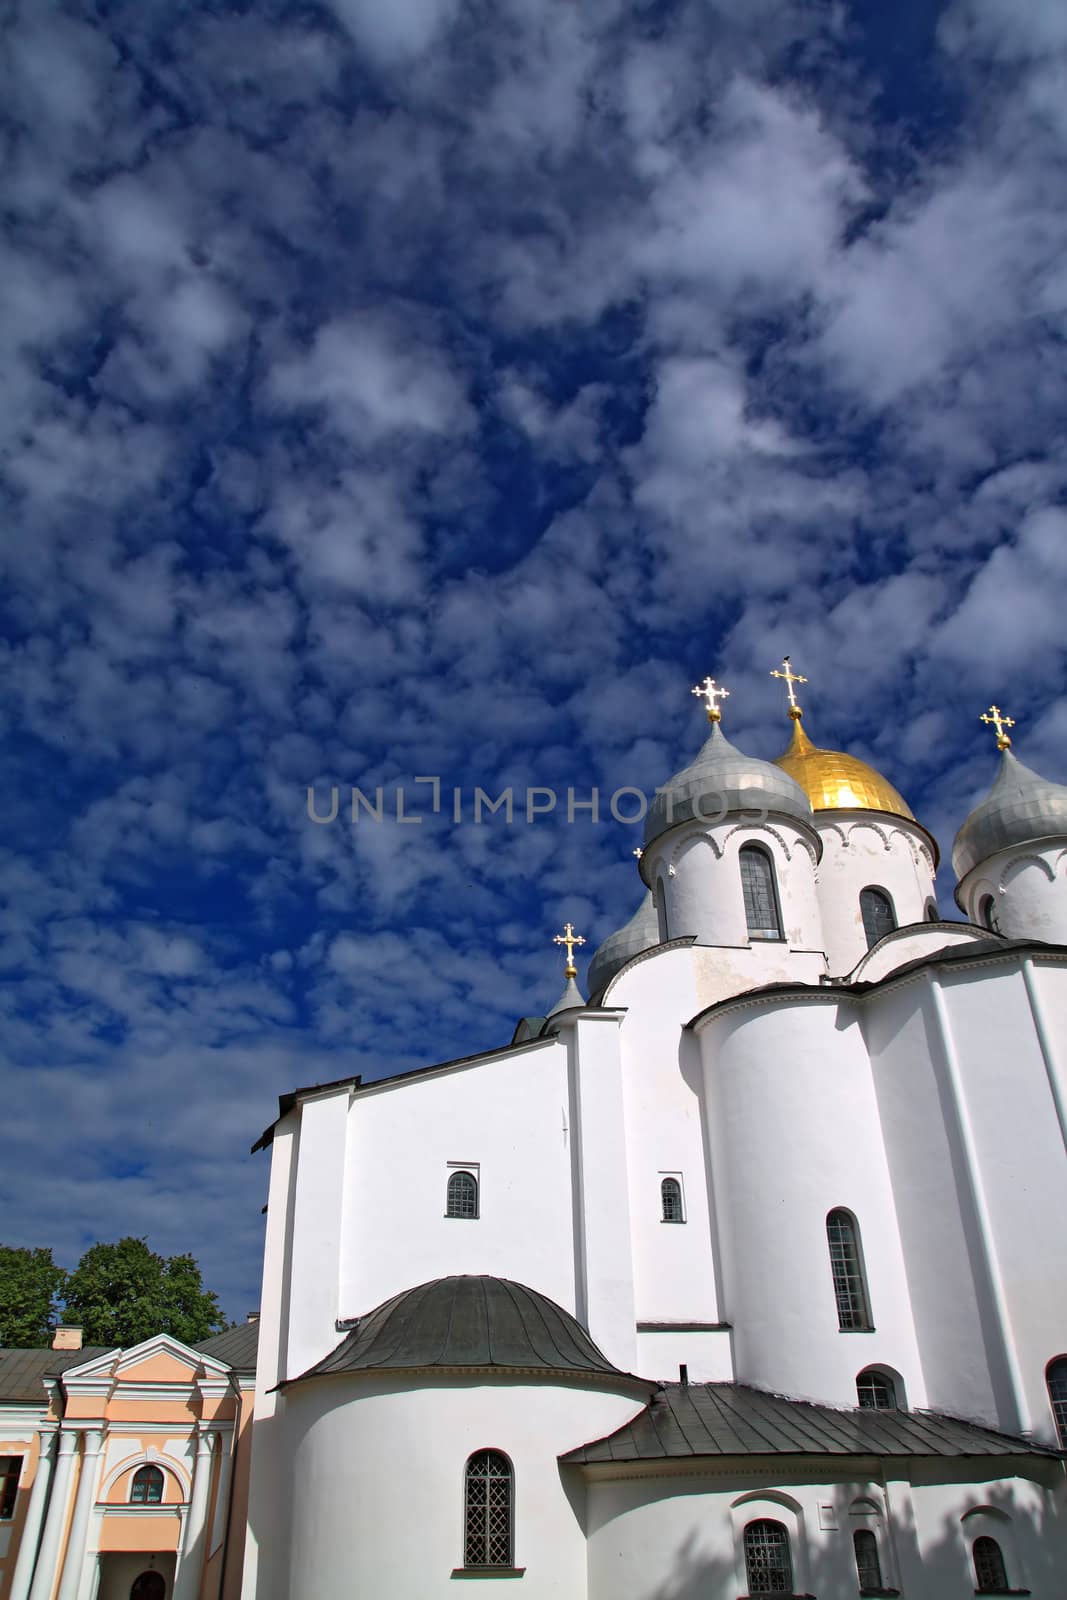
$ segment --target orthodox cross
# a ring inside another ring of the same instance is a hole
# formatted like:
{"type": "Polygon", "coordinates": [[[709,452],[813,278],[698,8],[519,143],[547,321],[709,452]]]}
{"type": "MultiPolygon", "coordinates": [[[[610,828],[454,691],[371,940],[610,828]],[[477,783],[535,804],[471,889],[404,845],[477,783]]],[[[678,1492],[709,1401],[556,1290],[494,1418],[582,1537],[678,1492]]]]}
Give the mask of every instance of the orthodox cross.
{"type": "Polygon", "coordinates": [[[692,694],[704,698],[709,722],[714,723],[721,721],[721,711],[718,703],[720,699],[729,697],[730,691],[723,687],[718,686],[713,678],[706,676],[702,683],[692,688],[692,694]]]}
{"type": "Polygon", "coordinates": [[[1014,719],[1003,714],[998,706],[992,704],[987,713],[981,714],[979,720],[988,725],[994,725],[996,729],[997,741],[997,749],[1003,751],[1010,748],[1012,741],[1004,730],[1015,725],[1014,719]]]}
{"type": "Polygon", "coordinates": [[[565,925],[564,932],[555,936],[553,942],[558,946],[567,946],[567,961],[564,974],[565,978],[574,978],[578,975],[574,962],[573,953],[575,946],[582,946],[586,942],[583,936],[575,935],[572,924],[568,921],[565,925]]]}
{"type": "Polygon", "coordinates": [[[782,670],[772,670],[770,676],[786,681],[789,704],[789,714],[792,719],[799,720],[802,714],[801,709],[797,701],[794,689],[794,684],[805,683],[809,680],[804,676],[793,672],[790,665],[790,656],[783,656],[782,670]]]}

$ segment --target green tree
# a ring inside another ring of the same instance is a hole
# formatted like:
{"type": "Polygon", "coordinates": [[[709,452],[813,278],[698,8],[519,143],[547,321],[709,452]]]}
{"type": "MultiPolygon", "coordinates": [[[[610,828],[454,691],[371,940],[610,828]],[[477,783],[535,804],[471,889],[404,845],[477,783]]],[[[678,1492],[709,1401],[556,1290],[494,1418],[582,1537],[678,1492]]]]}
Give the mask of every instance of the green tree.
{"type": "Polygon", "coordinates": [[[0,1345],[10,1348],[48,1347],[57,1318],[56,1300],[61,1296],[66,1279],[65,1271],[54,1263],[51,1249],[0,1246],[0,1345]]]}
{"type": "Polygon", "coordinates": [[[163,1331],[191,1344],[227,1327],[214,1293],[204,1289],[199,1266],[189,1254],[165,1258],[150,1250],[145,1239],[126,1237],[115,1244],[95,1244],[84,1255],[66,1282],[65,1300],[67,1320],[83,1325],[85,1344],[112,1347],[133,1345],[163,1331]]]}

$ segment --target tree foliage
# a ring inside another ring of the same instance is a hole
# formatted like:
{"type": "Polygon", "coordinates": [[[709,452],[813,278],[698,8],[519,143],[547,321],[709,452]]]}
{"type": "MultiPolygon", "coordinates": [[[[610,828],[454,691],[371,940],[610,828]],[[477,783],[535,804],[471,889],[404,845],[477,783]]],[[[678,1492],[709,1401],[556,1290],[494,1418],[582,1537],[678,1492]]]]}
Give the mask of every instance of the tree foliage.
{"type": "Polygon", "coordinates": [[[57,1303],[66,1281],[66,1272],[53,1261],[51,1249],[0,1246],[0,1346],[11,1348],[32,1348],[49,1346],[57,1317],[57,1303]]]}
{"type": "Polygon", "coordinates": [[[199,1266],[189,1253],[166,1258],[150,1250],[145,1240],[127,1237],[114,1244],[96,1244],[87,1251],[65,1284],[66,1319],[82,1324],[86,1345],[130,1346],[161,1332],[191,1344],[227,1327],[214,1293],[204,1289],[199,1266]]]}

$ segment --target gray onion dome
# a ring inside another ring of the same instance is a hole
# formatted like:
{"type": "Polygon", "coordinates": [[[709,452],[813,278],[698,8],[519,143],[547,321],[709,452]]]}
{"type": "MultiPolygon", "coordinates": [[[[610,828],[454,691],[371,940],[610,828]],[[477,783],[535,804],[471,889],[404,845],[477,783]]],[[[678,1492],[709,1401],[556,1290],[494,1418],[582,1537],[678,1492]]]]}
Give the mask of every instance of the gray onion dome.
{"type": "Polygon", "coordinates": [[[644,838],[646,847],[675,825],[703,816],[713,822],[740,811],[773,813],[812,825],[812,807],[802,788],[777,765],[744,755],[725,738],[718,723],[714,723],[709,737],[693,763],[674,776],[655,797],[647,813],[644,838]]]}
{"type": "Polygon", "coordinates": [[[1000,772],[988,796],[969,814],[957,834],[953,845],[952,860],[958,880],[962,880],[976,865],[1006,848],[1050,838],[1067,836],[1067,787],[1049,782],[1025,766],[1008,750],[1003,750],[1000,772]]]}
{"type": "Polygon", "coordinates": [[[660,943],[659,923],[651,892],[647,891],[640,905],[629,921],[610,935],[599,947],[592,958],[588,972],[588,985],[591,996],[600,993],[629,960],[660,943]]]}

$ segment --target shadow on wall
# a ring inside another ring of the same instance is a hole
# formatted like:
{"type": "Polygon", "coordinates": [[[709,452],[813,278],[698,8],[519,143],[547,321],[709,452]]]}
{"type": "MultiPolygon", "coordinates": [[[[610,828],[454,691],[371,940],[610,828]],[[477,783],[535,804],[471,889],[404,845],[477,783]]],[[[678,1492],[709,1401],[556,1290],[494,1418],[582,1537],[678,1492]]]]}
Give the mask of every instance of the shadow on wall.
{"type": "MultiPolygon", "coordinates": [[[[933,1600],[972,1600],[978,1591],[973,1552],[976,1540],[993,1540],[1003,1559],[1007,1588],[991,1588],[988,1593],[1030,1592],[1035,1600],[1060,1600],[1067,1563],[1067,1492],[1063,1469],[1050,1465],[1045,1494],[1037,1507],[1019,1508],[1004,1480],[975,1485],[966,1515],[944,1514],[936,1538],[924,1535],[921,1551],[910,1503],[886,1516],[884,1494],[876,1484],[826,1484],[824,1504],[835,1527],[820,1529],[793,1561],[794,1594],[808,1594],[819,1600],[857,1600],[857,1596],[898,1593],[933,1600]],[[862,1589],[857,1569],[855,1534],[862,1530],[875,1533],[879,1555],[881,1586],[862,1589]],[[882,1508],[873,1516],[852,1510],[863,1499],[882,1508]]],[[[737,1600],[748,1593],[741,1560],[742,1588],[733,1560],[708,1555],[696,1529],[680,1545],[664,1578],[644,1591],[626,1591],[628,1600],[737,1600]]],[[[958,1483],[969,1482],[963,1471],[957,1481],[940,1474],[936,1482],[960,1499],[958,1483]]],[[[767,1516],[766,1501],[761,1501],[758,1516],[767,1516]]]]}

